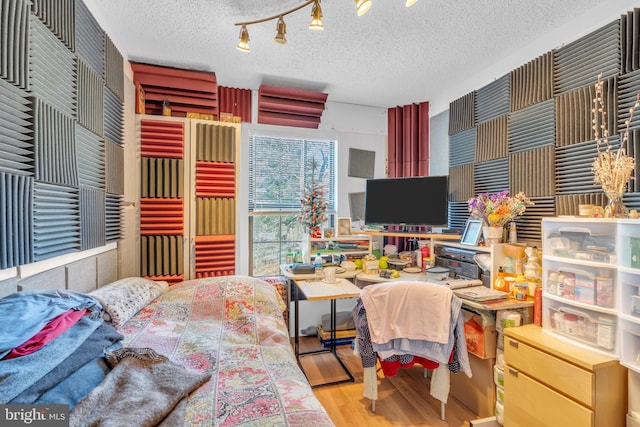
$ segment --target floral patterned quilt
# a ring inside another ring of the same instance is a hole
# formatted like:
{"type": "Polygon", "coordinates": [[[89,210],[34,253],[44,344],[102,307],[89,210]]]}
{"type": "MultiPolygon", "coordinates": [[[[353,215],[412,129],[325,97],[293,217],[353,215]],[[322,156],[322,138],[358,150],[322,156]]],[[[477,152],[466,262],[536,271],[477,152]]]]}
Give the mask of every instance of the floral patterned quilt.
{"type": "Polygon", "coordinates": [[[131,318],[119,331],[126,336],[123,345],[131,347],[150,347],[190,370],[212,373],[212,378],[191,395],[188,402],[185,426],[333,426],[332,422],[313,392],[297,363],[290,344],[288,331],[282,316],[284,304],[274,287],[262,280],[245,276],[228,276],[192,280],[176,284],[131,318]]]}

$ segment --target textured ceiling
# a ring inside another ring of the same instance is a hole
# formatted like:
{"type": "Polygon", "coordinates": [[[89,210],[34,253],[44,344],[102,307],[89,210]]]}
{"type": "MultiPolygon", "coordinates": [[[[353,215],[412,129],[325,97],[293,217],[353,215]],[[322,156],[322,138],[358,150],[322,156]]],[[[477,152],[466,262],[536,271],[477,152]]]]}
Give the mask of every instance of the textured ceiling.
{"type": "Polygon", "coordinates": [[[238,42],[239,28],[232,24],[272,16],[301,4],[302,0],[263,1],[258,0],[83,0],[127,60],[216,72],[219,85],[257,90],[261,83],[326,92],[330,101],[385,107],[428,101],[441,110],[446,109],[453,93],[460,96],[485,84],[564,42],[569,42],[601,26],[603,19],[613,20],[630,8],[631,1],[621,0],[419,0],[413,7],[405,8],[403,0],[374,0],[368,13],[358,18],[353,0],[322,0],[324,31],[308,31],[311,9],[307,7],[285,17],[288,43],[284,45],[273,42],[277,27],[274,21],[248,26],[251,52],[247,54],[234,49],[238,42]],[[585,22],[586,18],[600,23],[567,30],[567,23],[580,21],[585,22]]]}

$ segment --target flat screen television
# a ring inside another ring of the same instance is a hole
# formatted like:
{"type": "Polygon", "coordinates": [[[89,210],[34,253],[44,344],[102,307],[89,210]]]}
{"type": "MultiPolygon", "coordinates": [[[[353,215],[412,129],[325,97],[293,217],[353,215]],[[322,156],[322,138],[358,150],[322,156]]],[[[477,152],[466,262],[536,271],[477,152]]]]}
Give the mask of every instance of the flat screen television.
{"type": "Polygon", "coordinates": [[[383,226],[405,226],[448,227],[448,176],[422,176],[420,177],[388,178],[382,179],[368,179],[366,183],[365,200],[365,221],[366,225],[383,226]]]}

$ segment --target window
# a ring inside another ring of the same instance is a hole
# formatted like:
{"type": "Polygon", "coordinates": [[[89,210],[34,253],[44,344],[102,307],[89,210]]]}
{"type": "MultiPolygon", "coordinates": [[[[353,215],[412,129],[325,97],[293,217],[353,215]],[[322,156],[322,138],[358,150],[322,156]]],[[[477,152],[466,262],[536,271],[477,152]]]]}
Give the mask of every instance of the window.
{"type": "Polygon", "coordinates": [[[249,200],[250,248],[251,260],[248,273],[255,276],[279,274],[279,266],[285,261],[287,252],[301,249],[304,233],[298,221],[298,216],[304,185],[315,179],[323,184],[331,224],[336,211],[335,159],[336,141],[326,141],[266,136],[249,133],[249,200]]]}

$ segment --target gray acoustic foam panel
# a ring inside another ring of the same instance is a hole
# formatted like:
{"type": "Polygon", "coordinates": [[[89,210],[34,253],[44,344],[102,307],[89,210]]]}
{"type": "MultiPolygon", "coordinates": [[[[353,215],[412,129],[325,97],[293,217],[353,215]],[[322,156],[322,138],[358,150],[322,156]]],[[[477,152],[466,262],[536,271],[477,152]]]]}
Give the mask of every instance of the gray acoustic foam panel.
{"type": "Polygon", "coordinates": [[[29,58],[31,95],[45,101],[59,111],[71,117],[76,117],[76,74],[75,57],[72,52],[67,49],[61,41],[52,34],[39,19],[32,15],[30,21],[30,49],[29,58]]]}
{"type": "Polygon", "coordinates": [[[183,274],[184,268],[183,259],[183,236],[172,235],[170,236],[141,236],[141,276],[153,276],[176,275],[183,274]]]}
{"type": "Polygon", "coordinates": [[[32,212],[33,178],[22,175],[16,175],[0,172],[0,270],[33,262],[32,229],[33,212],[32,212]]]}
{"type": "Polygon", "coordinates": [[[554,146],[556,141],[556,106],[554,98],[540,103],[530,105],[509,114],[508,129],[509,153],[516,153],[548,146],[554,146]]]}
{"type": "Polygon", "coordinates": [[[85,250],[94,248],[104,246],[106,242],[105,236],[106,208],[105,194],[104,190],[80,186],[80,198],[81,250],[85,250]]]}
{"type": "Polygon", "coordinates": [[[34,117],[34,140],[36,156],[36,179],[45,182],[70,186],[78,186],[76,155],[75,132],[75,120],[71,117],[56,109],[42,100],[35,98],[32,102],[34,117]]]}
{"type": "Polygon", "coordinates": [[[374,178],[375,164],[375,151],[365,150],[350,148],[349,151],[348,176],[352,177],[369,178],[369,179],[374,178]]]}
{"type": "Polygon", "coordinates": [[[492,120],[486,121],[476,126],[476,138],[475,161],[480,162],[505,157],[508,155],[508,119],[506,114],[492,120]]]}
{"type": "Polygon", "coordinates": [[[449,202],[448,223],[449,228],[463,230],[469,217],[468,204],[466,200],[465,201],[455,202],[449,202]]]}
{"type": "Polygon", "coordinates": [[[356,222],[365,218],[365,192],[355,192],[348,194],[349,199],[350,215],[351,219],[356,222]]]}
{"type": "Polygon", "coordinates": [[[105,175],[106,189],[107,193],[122,195],[124,194],[124,150],[121,146],[110,141],[105,141],[105,175]]]}
{"type": "Polygon", "coordinates": [[[31,0],[32,4],[31,9],[34,15],[40,19],[43,23],[56,37],[60,39],[69,50],[73,51],[75,44],[75,4],[76,0],[31,0]]]}
{"type": "Polygon", "coordinates": [[[80,250],[80,211],[79,190],[75,188],[49,184],[35,181],[34,185],[33,210],[33,231],[34,261],[39,261],[64,254],[80,250]]]}
{"type": "Polygon", "coordinates": [[[104,136],[106,140],[118,144],[122,147],[124,140],[124,108],[122,103],[114,93],[106,87],[104,87],[104,136]]]}
{"type": "Polygon", "coordinates": [[[509,162],[508,158],[504,158],[475,164],[474,167],[474,194],[485,193],[483,192],[495,193],[509,189],[509,162]]]}
{"type": "Polygon", "coordinates": [[[542,102],[553,98],[554,91],[553,72],[553,52],[548,52],[520,67],[511,72],[511,92],[510,111],[514,112],[530,105],[542,102]]]}
{"type": "Polygon", "coordinates": [[[82,60],[78,58],[77,65],[77,119],[80,124],[98,136],[102,137],[104,133],[104,104],[103,100],[104,84],[102,77],[94,71],[82,60]]]}
{"type": "Polygon", "coordinates": [[[451,135],[474,127],[476,123],[475,114],[475,92],[472,92],[450,103],[449,112],[450,117],[449,122],[449,134],[451,135]]]}
{"type": "MultiPolygon", "coordinates": [[[[626,121],[628,121],[630,117],[630,110],[634,105],[638,99],[637,96],[640,91],[640,71],[637,71],[618,77],[618,92],[617,105],[618,109],[617,113],[617,129],[622,132],[626,129],[626,121]]],[[[640,129],[640,109],[636,109],[630,123],[630,129],[640,129]]],[[[610,130],[613,134],[616,128],[612,126],[610,130]]]]}
{"type": "Polygon", "coordinates": [[[474,164],[468,164],[455,167],[449,169],[449,197],[451,201],[466,201],[474,196],[474,164]]]}
{"type": "Polygon", "coordinates": [[[104,141],[99,137],[79,124],[75,124],[76,136],[76,154],[78,169],[79,185],[105,190],[105,152],[104,141]]]}
{"type": "Polygon", "coordinates": [[[104,40],[105,34],[82,0],[75,0],[75,51],[78,57],[87,63],[99,76],[104,77],[104,54],[105,44],[104,40]]]}
{"type": "Polygon", "coordinates": [[[183,198],[184,178],[184,164],[182,159],[174,159],[150,157],[141,157],[141,197],[148,198],[183,198]]]}
{"type": "Polygon", "coordinates": [[[579,215],[579,204],[591,204],[599,206],[603,206],[606,204],[607,200],[606,196],[602,193],[587,193],[585,194],[574,194],[560,195],[556,196],[556,215],[579,215]]]}
{"type": "Polygon", "coordinates": [[[473,163],[475,159],[476,137],[476,131],[475,127],[470,128],[470,129],[449,135],[449,166],[454,167],[463,165],[473,163]]]}
{"type": "Polygon", "coordinates": [[[508,113],[510,109],[510,75],[508,74],[477,90],[476,91],[475,99],[476,107],[476,123],[479,124],[491,120],[508,113]]]}
{"type": "Polygon", "coordinates": [[[196,160],[201,161],[224,162],[231,163],[235,162],[235,127],[231,126],[216,125],[199,123],[196,126],[196,160]]]}
{"type": "Polygon", "coordinates": [[[545,197],[543,198],[531,198],[531,201],[535,204],[532,206],[527,206],[525,213],[516,220],[518,240],[520,242],[530,242],[539,243],[542,239],[541,223],[543,218],[556,216],[555,209],[555,197],[545,197]]]}
{"type": "Polygon", "coordinates": [[[122,227],[122,200],[123,196],[107,193],[105,201],[105,238],[106,242],[116,241],[122,238],[123,232],[122,227]]]}
{"type": "Polygon", "coordinates": [[[627,14],[621,16],[620,21],[621,49],[621,69],[623,74],[625,74],[640,69],[640,48],[638,45],[640,38],[640,9],[636,8],[632,11],[628,11],[627,14]]]}
{"type": "Polygon", "coordinates": [[[514,153],[509,156],[510,183],[509,187],[515,191],[523,191],[528,197],[549,196],[555,195],[555,146],[547,146],[542,148],[514,153]]]}
{"type": "Polygon", "coordinates": [[[555,94],[562,94],[583,87],[592,85],[596,83],[598,74],[602,73],[604,79],[618,75],[620,71],[621,58],[620,51],[620,20],[616,20],[585,36],[554,51],[555,87],[555,94]]]}
{"type": "Polygon", "coordinates": [[[628,192],[640,192],[640,169],[638,165],[640,165],[640,130],[636,129],[629,132],[629,136],[626,148],[627,154],[631,156],[635,159],[636,167],[633,173],[633,178],[628,184],[628,192]]]}
{"type": "Polygon", "coordinates": [[[116,96],[120,103],[124,103],[124,60],[122,55],[113,43],[109,36],[105,33],[104,37],[105,45],[105,86],[116,96]]]}
{"type": "MultiPolygon", "coordinates": [[[[556,148],[556,195],[593,192],[602,192],[601,186],[595,184],[593,177],[592,164],[597,155],[596,145],[594,141],[588,141],[588,142],[561,147],[556,148]]],[[[609,139],[614,147],[619,146],[619,139],[616,137],[609,139]]]]}
{"type": "Polygon", "coordinates": [[[28,65],[29,49],[29,26],[30,14],[29,7],[30,3],[29,0],[1,0],[0,5],[0,51],[3,53],[0,56],[0,78],[5,80],[19,88],[29,90],[29,69],[28,65]]]}
{"type": "Polygon", "coordinates": [[[24,91],[0,79],[0,171],[15,172],[32,175],[34,171],[34,150],[31,126],[31,112],[30,103],[24,91]]]}

